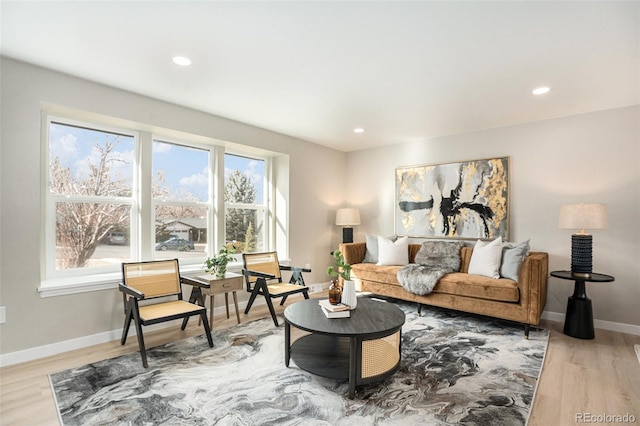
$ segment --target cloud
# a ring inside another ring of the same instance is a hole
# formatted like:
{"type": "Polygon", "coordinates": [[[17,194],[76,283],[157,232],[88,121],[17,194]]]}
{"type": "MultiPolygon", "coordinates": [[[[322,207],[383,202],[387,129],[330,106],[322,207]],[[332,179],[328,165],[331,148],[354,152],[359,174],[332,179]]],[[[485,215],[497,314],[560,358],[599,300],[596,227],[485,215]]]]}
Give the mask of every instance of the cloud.
{"type": "MultiPolygon", "coordinates": [[[[252,160],[247,163],[245,170],[238,170],[243,174],[252,182],[257,185],[261,183],[264,176],[262,172],[256,172],[256,168],[261,165],[262,160],[252,160]]],[[[236,169],[225,167],[225,178],[228,178],[236,169]]]]}
{"type": "Polygon", "coordinates": [[[78,144],[77,137],[72,134],[65,134],[56,139],[51,142],[50,147],[50,152],[51,158],[57,157],[63,165],[67,164],[73,160],[78,154],[78,144]]]}
{"type": "Polygon", "coordinates": [[[207,186],[209,183],[209,173],[207,167],[200,173],[191,175],[191,176],[184,177],[179,180],[180,185],[185,186],[207,186]]]}
{"type": "Polygon", "coordinates": [[[58,142],[59,142],[61,149],[65,152],[73,154],[77,152],[77,137],[71,134],[67,134],[59,138],[58,142]]]}
{"type": "Polygon", "coordinates": [[[166,153],[171,151],[172,149],[172,144],[155,141],[153,143],[153,153],[166,153]]]}

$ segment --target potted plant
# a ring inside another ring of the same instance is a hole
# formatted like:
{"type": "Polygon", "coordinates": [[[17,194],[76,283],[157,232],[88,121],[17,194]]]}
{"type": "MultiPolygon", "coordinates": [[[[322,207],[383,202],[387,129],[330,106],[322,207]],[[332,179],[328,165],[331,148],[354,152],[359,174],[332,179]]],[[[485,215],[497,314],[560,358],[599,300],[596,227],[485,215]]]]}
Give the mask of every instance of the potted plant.
{"type": "Polygon", "coordinates": [[[327,274],[337,279],[338,276],[342,277],[344,281],[349,281],[351,272],[351,265],[346,262],[344,256],[340,250],[337,250],[332,253],[334,260],[334,265],[327,267],[327,274]]]}
{"type": "Polygon", "coordinates": [[[218,278],[224,278],[226,272],[227,266],[229,262],[235,261],[234,253],[235,255],[235,250],[233,247],[229,248],[225,246],[226,247],[221,248],[217,254],[212,257],[207,258],[204,263],[206,273],[213,274],[218,278]]]}
{"type": "Polygon", "coordinates": [[[342,303],[349,306],[351,309],[355,309],[357,304],[357,299],[355,289],[355,283],[351,279],[351,265],[346,262],[343,253],[339,250],[332,252],[334,260],[334,265],[327,267],[327,274],[333,277],[332,284],[329,291],[330,302],[335,299],[335,292],[332,296],[332,287],[341,292],[336,303],[342,303]],[[343,285],[341,290],[337,282],[338,277],[343,278],[343,285]]]}

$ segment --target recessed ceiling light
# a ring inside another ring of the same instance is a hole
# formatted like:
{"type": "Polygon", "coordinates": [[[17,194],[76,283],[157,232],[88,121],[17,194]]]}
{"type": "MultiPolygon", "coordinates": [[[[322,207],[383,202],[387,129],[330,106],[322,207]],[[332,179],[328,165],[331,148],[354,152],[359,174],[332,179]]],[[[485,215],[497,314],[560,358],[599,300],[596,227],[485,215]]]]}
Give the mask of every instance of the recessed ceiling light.
{"type": "Polygon", "coordinates": [[[354,133],[363,133],[364,131],[364,129],[362,128],[355,128],[354,130],[353,128],[354,133]]]}
{"type": "Polygon", "coordinates": [[[532,94],[536,95],[540,95],[548,93],[550,90],[550,88],[545,86],[546,87],[539,87],[533,90],[532,93],[532,94]]]}
{"type": "Polygon", "coordinates": [[[173,62],[178,65],[183,66],[188,66],[191,64],[191,60],[188,58],[181,56],[177,56],[173,57],[173,62]]]}

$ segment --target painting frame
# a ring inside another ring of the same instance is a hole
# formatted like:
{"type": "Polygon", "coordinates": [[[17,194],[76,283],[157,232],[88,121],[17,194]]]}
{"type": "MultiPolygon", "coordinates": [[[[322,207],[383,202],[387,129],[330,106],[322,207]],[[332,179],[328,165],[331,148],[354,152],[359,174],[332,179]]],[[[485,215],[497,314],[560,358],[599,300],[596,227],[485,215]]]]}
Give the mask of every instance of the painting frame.
{"type": "Polygon", "coordinates": [[[414,238],[470,240],[492,240],[500,236],[506,241],[509,237],[510,217],[509,211],[510,195],[509,184],[510,156],[444,163],[403,166],[396,167],[394,182],[395,186],[394,229],[396,235],[414,238]]]}

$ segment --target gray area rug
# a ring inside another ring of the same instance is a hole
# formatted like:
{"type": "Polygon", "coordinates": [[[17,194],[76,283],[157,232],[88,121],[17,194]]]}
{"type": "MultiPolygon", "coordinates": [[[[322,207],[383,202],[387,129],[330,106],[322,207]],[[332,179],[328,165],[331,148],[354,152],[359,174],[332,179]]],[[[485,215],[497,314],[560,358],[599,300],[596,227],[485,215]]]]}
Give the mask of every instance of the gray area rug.
{"type": "Polygon", "coordinates": [[[149,369],[143,369],[137,352],[53,374],[50,378],[62,421],[66,425],[298,425],[390,425],[394,424],[447,425],[526,425],[547,346],[548,330],[531,330],[529,341],[524,339],[522,326],[489,318],[429,307],[418,318],[415,304],[397,303],[407,315],[403,331],[401,368],[391,377],[379,383],[358,387],[354,400],[347,399],[348,383],[318,377],[299,369],[292,360],[290,369],[284,366],[284,327],[275,328],[270,318],[242,324],[229,329],[213,332],[215,347],[209,349],[204,336],[195,336],[148,350],[149,369]]]}

